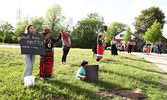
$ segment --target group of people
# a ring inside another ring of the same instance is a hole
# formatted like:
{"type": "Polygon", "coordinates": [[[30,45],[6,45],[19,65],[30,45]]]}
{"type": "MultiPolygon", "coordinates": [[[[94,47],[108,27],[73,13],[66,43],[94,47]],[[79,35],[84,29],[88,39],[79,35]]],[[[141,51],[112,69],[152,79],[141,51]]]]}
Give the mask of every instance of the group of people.
{"type": "MultiPolygon", "coordinates": [[[[162,45],[160,41],[159,43],[158,41],[157,46],[152,46],[153,52],[155,52],[157,48],[157,53],[159,55],[161,55],[163,46],[162,45]]],[[[143,47],[143,52],[146,52],[148,55],[151,50],[151,45],[145,44],[143,47]]]]}
{"type": "MultiPolygon", "coordinates": [[[[45,45],[46,55],[41,55],[40,58],[40,65],[39,63],[40,75],[42,77],[50,77],[53,71],[54,57],[54,43],[59,42],[57,41],[62,40],[62,47],[63,53],[61,62],[62,64],[66,64],[66,59],[70,49],[72,47],[71,44],[71,36],[73,32],[68,30],[69,25],[67,25],[66,29],[63,31],[62,29],[59,35],[56,39],[52,38],[51,37],[51,33],[50,29],[44,29],[43,33],[41,34],[45,36],[45,40],[43,41],[45,45]]],[[[33,75],[32,74],[33,69],[35,60],[35,55],[31,54],[24,54],[24,58],[26,66],[23,76],[23,78],[21,82],[24,83],[24,77],[29,76],[33,75]]],[[[104,50],[106,45],[105,44],[105,39],[104,41],[105,34],[104,32],[104,35],[98,35],[97,40],[97,52],[96,61],[100,61],[103,57],[104,50]]],[[[81,68],[79,68],[76,77],[78,79],[84,80],[86,79],[85,70],[84,71],[85,67],[88,63],[87,61],[82,61],[81,64],[81,68]]],[[[115,38],[113,38],[111,42],[111,55],[118,55],[117,48],[117,43],[115,40],[115,38]]],[[[32,25],[28,25],[25,30],[25,33],[29,34],[33,34],[34,32],[34,26],[32,25]]],[[[128,54],[129,52],[131,53],[132,46],[128,46],[128,54]]],[[[22,38],[20,37],[18,37],[18,39],[20,42],[22,38]]],[[[107,28],[107,27],[104,27],[106,32],[107,28]]]]}
{"type": "MultiPolygon", "coordinates": [[[[98,35],[97,42],[97,52],[96,61],[100,61],[103,57],[103,55],[105,48],[106,44],[105,43],[105,39],[104,41],[105,34],[103,35],[98,35]]],[[[113,38],[111,42],[111,49],[112,47],[111,51],[111,55],[115,55],[113,56],[118,55],[117,50],[117,41],[116,43],[115,38],[113,38]]]]}
{"type": "MultiPolygon", "coordinates": [[[[103,35],[98,35],[97,42],[97,55],[96,60],[99,61],[103,58],[103,54],[105,49],[105,39],[104,41],[105,34],[103,35]]],[[[111,55],[116,56],[114,55],[118,55],[118,45],[116,39],[115,41],[115,37],[113,37],[111,41],[111,55]]],[[[134,45],[136,45],[134,41],[133,43],[130,39],[127,43],[128,53],[129,54],[131,54],[133,46],[134,45]]],[[[122,48],[124,49],[123,45],[122,48]]]]}
{"type": "MultiPolygon", "coordinates": [[[[59,35],[58,38],[55,39],[51,38],[51,33],[53,33],[49,30],[51,29],[44,29],[43,33],[41,34],[45,36],[44,44],[45,44],[46,55],[41,55],[40,58],[40,62],[39,66],[40,64],[39,70],[40,68],[40,76],[43,77],[50,77],[52,73],[54,58],[54,43],[60,41],[58,40],[62,40],[63,55],[62,56],[62,64],[66,64],[66,59],[69,51],[72,46],[71,45],[71,40],[72,30],[71,32],[69,31],[68,30],[69,25],[67,25],[66,29],[64,31],[62,30],[59,35]]],[[[26,66],[25,70],[23,75],[22,84],[24,84],[24,77],[29,76],[33,75],[32,74],[33,69],[35,60],[35,55],[31,54],[24,54],[24,58],[26,66]]],[[[34,26],[32,25],[28,25],[25,30],[25,33],[28,34],[33,34],[34,32],[34,26]]],[[[20,37],[18,37],[18,39],[20,42],[22,38],[20,37]]]]}

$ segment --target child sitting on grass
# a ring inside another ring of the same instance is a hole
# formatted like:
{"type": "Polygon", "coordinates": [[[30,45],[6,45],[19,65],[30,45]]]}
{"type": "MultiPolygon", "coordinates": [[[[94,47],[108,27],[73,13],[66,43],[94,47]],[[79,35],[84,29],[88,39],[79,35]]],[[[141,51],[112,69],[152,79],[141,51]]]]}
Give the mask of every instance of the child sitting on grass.
{"type": "Polygon", "coordinates": [[[78,70],[76,76],[76,78],[81,80],[85,80],[86,78],[85,66],[89,65],[88,64],[88,62],[84,60],[84,61],[81,62],[81,66],[78,70]]]}

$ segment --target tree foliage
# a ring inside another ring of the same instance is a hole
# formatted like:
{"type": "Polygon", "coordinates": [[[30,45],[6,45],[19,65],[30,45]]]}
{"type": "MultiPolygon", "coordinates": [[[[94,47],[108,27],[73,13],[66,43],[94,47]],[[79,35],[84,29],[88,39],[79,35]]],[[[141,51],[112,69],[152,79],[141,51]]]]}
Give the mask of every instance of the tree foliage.
{"type": "Polygon", "coordinates": [[[106,44],[109,45],[110,45],[110,43],[113,37],[114,37],[121,32],[127,27],[127,25],[119,22],[112,22],[109,26],[107,31],[106,34],[105,41],[106,39],[106,44]]]}
{"type": "Polygon", "coordinates": [[[99,30],[103,30],[103,23],[101,21],[93,19],[94,18],[86,18],[86,19],[79,21],[77,25],[76,29],[74,29],[73,39],[72,42],[73,42],[72,44],[76,46],[74,47],[87,48],[91,48],[95,46],[96,46],[97,41],[97,37],[99,30]]]}
{"type": "Polygon", "coordinates": [[[89,18],[93,18],[91,19],[99,20],[103,25],[104,23],[104,18],[100,15],[97,13],[90,13],[86,16],[89,18]]]}
{"type": "Polygon", "coordinates": [[[159,41],[160,41],[161,37],[162,37],[161,24],[159,22],[155,21],[153,25],[149,28],[148,27],[147,31],[144,36],[144,40],[150,43],[155,44],[159,41]]]}
{"type": "Polygon", "coordinates": [[[26,26],[29,25],[29,18],[27,17],[26,16],[23,20],[19,21],[16,23],[15,33],[15,37],[16,39],[19,35],[20,37],[20,33],[24,33],[25,31],[26,26]]]}
{"type": "Polygon", "coordinates": [[[130,27],[128,27],[125,34],[124,38],[124,42],[126,42],[127,43],[131,38],[132,33],[130,27]]]}
{"type": "Polygon", "coordinates": [[[44,22],[44,18],[42,17],[31,17],[29,21],[30,21],[30,24],[34,26],[34,34],[41,34],[43,31],[45,27],[44,22]]]}
{"type": "Polygon", "coordinates": [[[61,31],[63,21],[65,18],[62,14],[62,9],[60,5],[56,4],[55,4],[49,8],[46,14],[45,23],[45,24],[47,28],[52,29],[50,30],[54,33],[51,34],[55,36],[56,35],[57,37],[58,34],[56,33],[59,33],[60,29],[61,31]]]}
{"type": "Polygon", "coordinates": [[[134,25],[137,32],[137,34],[146,34],[144,33],[148,30],[147,29],[151,27],[156,20],[162,25],[161,27],[162,29],[165,23],[165,16],[161,9],[158,7],[150,7],[150,8],[142,10],[141,13],[142,14],[135,18],[135,20],[134,25]]]}
{"type": "Polygon", "coordinates": [[[5,41],[7,37],[10,38],[7,36],[11,36],[9,35],[13,34],[13,30],[14,30],[13,26],[7,21],[5,21],[1,20],[0,23],[0,38],[4,44],[4,40],[5,41]]]}
{"type": "Polygon", "coordinates": [[[15,35],[13,37],[16,41],[17,39],[17,37],[20,36],[20,33],[24,33],[25,31],[26,26],[31,24],[32,25],[34,26],[34,34],[41,34],[42,33],[44,28],[45,28],[44,22],[44,18],[42,17],[32,17],[30,18],[26,17],[22,20],[17,22],[15,30],[15,35]]]}

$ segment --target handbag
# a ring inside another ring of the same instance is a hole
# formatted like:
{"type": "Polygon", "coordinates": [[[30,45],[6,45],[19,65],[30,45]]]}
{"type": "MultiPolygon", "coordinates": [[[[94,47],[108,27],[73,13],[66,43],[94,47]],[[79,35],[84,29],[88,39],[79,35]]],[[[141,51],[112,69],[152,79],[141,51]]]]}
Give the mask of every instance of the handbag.
{"type": "Polygon", "coordinates": [[[24,86],[28,86],[26,87],[33,86],[35,83],[35,76],[28,76],[24,77],[24,86]]]}

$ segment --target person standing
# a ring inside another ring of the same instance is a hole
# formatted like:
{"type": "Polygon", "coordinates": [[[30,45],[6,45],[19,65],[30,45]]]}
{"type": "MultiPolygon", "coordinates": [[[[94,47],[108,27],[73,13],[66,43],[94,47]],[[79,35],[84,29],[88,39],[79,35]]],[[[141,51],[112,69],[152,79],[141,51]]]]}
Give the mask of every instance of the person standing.
{"type": "Polygon", "coordinates": [[[103,45],[104,38],[105,34],[103,35],[98,35],[97,42],[97,54],[96,61],[100,61],[103,57],[104,48],[103,45]]]}
{"type": "Polygon", "coordinates": [[[40,58],[40,68],[39,66],[40,72],[40,76],[46,78],[46,77],[50,77],[52,73],[54,61],[54,43],[58,41],[59,40],[51,38],[51,33],[53,33],[49,30],[51,29],[44,29],[43,33],[41,33],[45,36],[45,40],[44,44],[45,44],[46,55],[41,55],[40,58]]]}
{"type": "Polygon", "coordinates": [[[158,52],[157,53],[161,55],[162,50],[162,46],[161,42],[158,42],[157,46],[158,50],[158,52]]]}
{"type": "Polygon", "coordinates": [[[129,42],[128,40],[128,55],[130,53],[131,55],[132,47],[131,41],[132,43],[131,39],[129,42]]]}
{"type": "Polygon", "coordinates": [[[72,30],[71,32],[69,31],[68,30],[69,25],[68,24],[64,32],[63,29],[60,33],[58,39],[57,37],[58,42],[61,38],[62,42],[62,47],[63,51],[62,60],[62,64],[66,64],[66,59],[70,49],[72,47],[71,44],[71,36],[73,32],[72,30]]]}
{"type": "MultiPolygon", "coordinates": [[[[21,82],[22,82],[23,85],[24,83],[24,77],[29,76],[33,75],[32,74],[33,69],[35,60],[35,55],[31,54],[24,54],[24,58],[26,66],[23,76],[23,78],[21,82]]],[[[34,33],[34,29],[33,25],[28,25],[25,30],[25,33],[29,34],[33,34],[34,33]]],[[[21,37],[18,37],[18,40],[21,41],[21,37]]]]}
{"type": "Polygon", "coordinates": [[[111,55],[115,55],[113,56],[118,55],[117,50],[117,40],[116,42],[114,37],[111,42],[111,55]]]}

